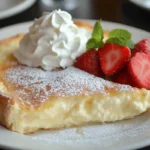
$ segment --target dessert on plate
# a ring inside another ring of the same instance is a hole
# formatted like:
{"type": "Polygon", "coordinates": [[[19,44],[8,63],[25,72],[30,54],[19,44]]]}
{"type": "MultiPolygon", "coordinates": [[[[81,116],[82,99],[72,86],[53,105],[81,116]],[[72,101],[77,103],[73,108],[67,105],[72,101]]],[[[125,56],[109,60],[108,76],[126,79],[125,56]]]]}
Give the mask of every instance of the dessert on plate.
{"type": "Polygon", "coordinates": [[[44,15],[40,18],[35,20],[28,33],[24,34],[20,34],[10,38],[6,39],[0,41],[0,124],[12,131],[27,134],[35,132],[41,129],[58,129],[94,123],[103,123],[132,118],[146,111],[150,106],[150,85],[149,74],[150,62],[149,47],[150,43],[148,39],[142,41],[134,45],[131,39],[131,34],[127,31],[123,29],[116,29],[108,33],[103,31],[99,20],[94,27],[87,23],[82,21],[73,21],[70,15],[66,12],[60,10],[56,10],[44,15]]]}

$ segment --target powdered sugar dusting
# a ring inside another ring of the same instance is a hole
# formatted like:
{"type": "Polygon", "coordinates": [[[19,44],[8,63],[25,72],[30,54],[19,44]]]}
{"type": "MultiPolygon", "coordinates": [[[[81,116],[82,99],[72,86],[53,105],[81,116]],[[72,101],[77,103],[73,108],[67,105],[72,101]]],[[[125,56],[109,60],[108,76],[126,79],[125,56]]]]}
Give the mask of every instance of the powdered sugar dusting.
{"type": "Polygon", "coordinates": [[[92,94],[97,92],[100,93],[107,94],[106,89],[110,88],[122,91],[129,91],[133,90],[133,88],[127,85],[121,85],[112,83],[101,78],[96,77],[90,74],[73,67],[70,67],[64,70],[58,71],[43,71],[42,69],[38,68],[33,68],[22,66],[16,66],[18,67],[8,69],[5,73],[6,80],[17,86],[16,91],[18,95],[20,95],[22,101],[26,100],[26,103],[31,104],[38,104],[45,101],[48,96],[68,96],[81,95],[81,94],[85,95],[92,94]]]}

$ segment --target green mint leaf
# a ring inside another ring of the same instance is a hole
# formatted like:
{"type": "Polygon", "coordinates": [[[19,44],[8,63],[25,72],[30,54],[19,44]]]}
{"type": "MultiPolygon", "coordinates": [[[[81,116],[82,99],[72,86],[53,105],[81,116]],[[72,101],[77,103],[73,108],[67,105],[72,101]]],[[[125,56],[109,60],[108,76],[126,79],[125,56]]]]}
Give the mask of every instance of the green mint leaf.
{"type": "Polygon", "coordinates": [[[86,45],[87,50],[91,49],[92,48],[96,48],[94,47],[98,44],[95,43],[97,43],[95,39],[89,39],[86,45]]]}
{"type": "Polygon", "coordinates": [[[132,40],[128,40],[126,44],[126,47],[127,45],[130,49],[134,49],[135,45],[135,44],[132,40]]]}
{"type": "Polygon", "coordinates": [[[100,23],[100,21],[97,21],[94,26],[94,29],[93,30],[91,39],[89,39],[86,45],[87,50],[93,48],[98,48],[103,46],[103,36],[104,32],[102,27],[100,23]]]}
{"type": "Polygon", "coordinates": [[[89,39],[86,46],[87,50],[91,49],[92,48],[98,48],[103,46],[103,42],[101,41],[96,40],[95,38],[90,38],[92,39],[89,39]]]}
{"type": "Polygon", "coordinates": [[[121,46],[126,46],[130,48],[131,49],[132,49],[136,46],[135,45],[131,39],[129,40],[127,40],[123,38],[110,38],[106,40],[106,43],[114,43],[121,46]]]}
{"type": "Polygon", "coordinates": [[[100,21],[97,21],[94,26],[93,33],[92,34],[92,38],[96,39],[98,41],[102,41],[103,39],[103,31],[104,33],[102,26],[101,27],[100,21]]]}
{"type": "Polygon", "coordinates": [[[128,40],[127,40],[123,38],[118,38],[114,37],[116,38],[110,38],[106,40],[106,43],[114,43],[121,46],[126,46],[128,40]]]}
{"type": "Polygon", "coordinates": [[[108,38],[125,38],[123,39],[127,40],[131,39],[132,34],[128,31],[123,29],[115,29],[111,31],[108,36],[110,37],[108,38]]]}

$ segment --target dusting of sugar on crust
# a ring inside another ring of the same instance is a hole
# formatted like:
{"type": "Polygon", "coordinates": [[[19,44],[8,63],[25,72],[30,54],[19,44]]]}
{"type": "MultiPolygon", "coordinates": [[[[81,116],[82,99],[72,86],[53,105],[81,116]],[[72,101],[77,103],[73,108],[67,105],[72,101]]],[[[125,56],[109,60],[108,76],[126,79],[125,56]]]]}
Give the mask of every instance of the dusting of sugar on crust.
{"type": "Polygon", "coordinates": [[[133,88],[127,85],[125,85],[115,84],[109,81],[107,81],[101,78],[96,77],[90,74],[76,68],[72,67],[70,67],[64,70],[56,71],[43,71],[42,69],[38,68],[33,68],[22,66],[18,66],[16,67],[7,69],[5,73],[5,79],[9,82],[14,85],[16,85],[16,91],[15,91],[20,98],[23,102],[26,101],[26,103],[31,104],[38,104],[47,100],[45,99],[50,96],[62,96],[62,97],[66,96],[87,95],[97,93],[107,94],[106,89],[113,89],[121,91],[129,91],[133,90],[133,88]]]}

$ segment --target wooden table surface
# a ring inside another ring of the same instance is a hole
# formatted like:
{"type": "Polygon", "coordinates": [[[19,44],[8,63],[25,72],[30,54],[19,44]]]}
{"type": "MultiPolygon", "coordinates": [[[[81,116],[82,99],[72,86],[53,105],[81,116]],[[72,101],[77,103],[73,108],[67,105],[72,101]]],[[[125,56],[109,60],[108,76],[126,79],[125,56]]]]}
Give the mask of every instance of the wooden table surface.
{"type": "MultiPolygon", "coordinates": [[[[150,31],[150,11],[146,10],[143,9],[137,6],[136,6],[127,0],[80,0],[78,5],[74,10],[68,11],[72,14],[73,18],[92,19],[100,19],[108,21],[116,22],[126,24],[132,26],[149,31],[150,31]]],[[[8,26],[14,24],[33,20],[33,19],[41,16],[44,11],[51,11],[54,9],[44,6],[41,1],[37,0],[37,1],[33,6],[21,13],[11,17],[1,20],[0,21],[0,28],[8,26]]],[[[142,150],[150,150],[150,147],[146,147],[141,149],[142,150]]]]}

